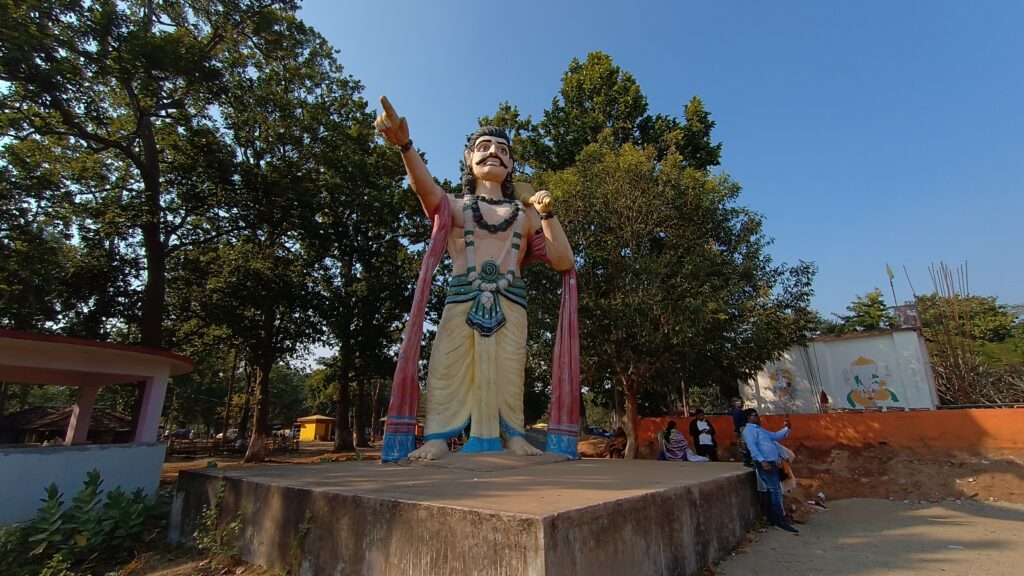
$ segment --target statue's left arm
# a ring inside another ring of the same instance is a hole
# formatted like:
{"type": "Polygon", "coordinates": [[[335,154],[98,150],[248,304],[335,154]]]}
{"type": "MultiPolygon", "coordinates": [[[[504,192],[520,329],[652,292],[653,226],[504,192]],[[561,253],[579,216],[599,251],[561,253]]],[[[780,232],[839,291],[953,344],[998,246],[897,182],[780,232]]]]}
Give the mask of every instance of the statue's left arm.
{"type": "MultiPolygon", "coordinates": [[[[537,211],[531,214],[538,222],[540,231],[545,237],[547,259],[551,267],[558,271],[565,271],[574,267],[574,259],[570,245],[560,222],[554,211],[550,192],[540,191],[531,198],[531,203],[537,211]]],[[[536,230],[536,227],[531,226],[531,229],[536,230]]]]}

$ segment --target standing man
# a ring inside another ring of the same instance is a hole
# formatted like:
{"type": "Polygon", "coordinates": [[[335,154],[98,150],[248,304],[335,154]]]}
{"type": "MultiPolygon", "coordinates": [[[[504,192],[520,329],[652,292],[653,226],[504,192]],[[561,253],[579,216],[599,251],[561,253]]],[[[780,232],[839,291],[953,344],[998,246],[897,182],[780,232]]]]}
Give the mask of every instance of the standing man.
{"type": "Polygon", "coordinates": [[[694,441],[695,450],[697,454],[715,462],[719,461],[717,455],[717,442],[715,438],[716,432],[710,421],[707,420],[703,409],[697,409],[695,413],[695,417],[690,424],[689,431],[694,441]]]}
{"type": "Polygon", "coordinates": [[[729,413],[733,420],[735,437],[738,445],[740,460],[744,466],[752,467],[750,456],[742,436],[742,431],[747,422],[746,418],[746,414],[743,408],[744,404],[743,399],[736,397],[733,402],[733,408],[729,413]]]}
{"type": "Polygon", "coordinates": [[[780,474],[782,457],[777,442],[787,437],[791,429],[791,423],[787,414],[784,428],[776,432],[771,432],[760,427],[760,416],[754,408],[745,410],[747,421],[742,434],[755,465],[756,472],[769,493],[770,503],[768,514],[770,523],[793,534],[799,534],[799,530],[786,521],[783,505],[783,497],[780,474]]]}
{"type": "Polygon", "coordinates": [[[416,294],[395,377],[381,460],[438,459],[448,452],[447,441],[471,425],[471,434],[461,452],[492,452],[506,449],[521,456],[541,454],[525,440],[523,393],[527,342],[526,285],[519,272],[528,257],[545,261],[554,269],[563,272],[563,303],[553,365],[553,425],[549,426],[548,450],[575,457],[577,425],[569,412],[578,409],[578,335],[576,331],[574,259],[571,248],[555,213],[550,193],[542,190],[529,198],[517,198],[513,184],[514,158],[509,136],[504,130],[486,126],[471,135],[463,158],[465,166],[461,194],[447,194],[434,180],[410,138],[408,124],[382,96],[383,111],[374,124],[387,141],[399,147],[412,189],[435,228],[417,283],[416,294]],[[446,250],[451,259],[453,274],[428,365],[424,446],[412,451],[418,401],[418,359],[423,317],[433,272],[446,250]],[[560,403],[555,401],[556,390],[570,390],[560,403]],[[576,397],[572,397],[574,366],[576,397]]]}

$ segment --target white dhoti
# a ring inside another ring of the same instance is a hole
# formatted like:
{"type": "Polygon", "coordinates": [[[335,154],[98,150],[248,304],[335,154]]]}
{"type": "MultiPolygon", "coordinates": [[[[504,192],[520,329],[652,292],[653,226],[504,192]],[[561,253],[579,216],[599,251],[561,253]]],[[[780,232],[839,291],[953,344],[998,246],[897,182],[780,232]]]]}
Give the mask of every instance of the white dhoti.
{"type": "Polygon", "coordinates": [[[502,307],[506,320],[505,325],[492,335],[485,337],[468,325],[466,320],[472,301],[445,305],[430,356],[427,381],[427,406],[425,440],[447,439],[457,435],[471,422],[471,438],[462,451],[481,452],[502,450],[500,436],[524,436],[523,394],[527,336],[527,310],[515,303],[503,298],[502,307]]]}

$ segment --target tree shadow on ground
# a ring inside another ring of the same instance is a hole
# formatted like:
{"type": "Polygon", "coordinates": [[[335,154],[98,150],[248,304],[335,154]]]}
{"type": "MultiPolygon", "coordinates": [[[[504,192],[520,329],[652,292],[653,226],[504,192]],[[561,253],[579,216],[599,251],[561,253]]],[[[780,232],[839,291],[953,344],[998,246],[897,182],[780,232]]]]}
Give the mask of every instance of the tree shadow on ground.
{"type": "Polygon", "coordinates": [[[989,576],[1017,574],[1022,554],[1018,534],[1024,523],[1024,508],[1018,506],[985,504],[972,502],[914,505],[878,500],[854,499],[835,503],[829,511],[816,515],[797,538],[780,531],[770,531],[743,553],[721,564],[719,574],[751,576],[775,574],[829,574],[833,576],[862,576],[872,574],[985,574],[989,576]]]}

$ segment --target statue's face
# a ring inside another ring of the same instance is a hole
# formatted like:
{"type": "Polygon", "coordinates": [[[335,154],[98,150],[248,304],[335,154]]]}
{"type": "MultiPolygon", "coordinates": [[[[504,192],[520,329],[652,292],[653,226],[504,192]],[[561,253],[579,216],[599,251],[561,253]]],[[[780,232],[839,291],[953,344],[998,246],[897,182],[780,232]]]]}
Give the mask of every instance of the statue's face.
{"type": "Polygon", "coordinates": [[[500,182],[504,180],[512,168],[512,162],[509,144],[505,139],[489,136],[483,136],[478,138],[471,149],[466,151],[466,161],[471,167],[474,176],[480,180],[500,182]]]}

